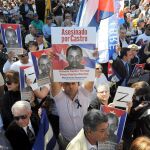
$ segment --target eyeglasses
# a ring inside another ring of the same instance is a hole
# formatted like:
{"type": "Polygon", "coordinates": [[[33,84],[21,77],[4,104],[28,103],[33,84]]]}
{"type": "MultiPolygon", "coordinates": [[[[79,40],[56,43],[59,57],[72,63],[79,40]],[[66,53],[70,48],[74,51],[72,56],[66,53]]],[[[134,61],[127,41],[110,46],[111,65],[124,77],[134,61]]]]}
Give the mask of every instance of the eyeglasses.
{"type": "Polygon", "coordinates": [[[104,93],[108,93],[110,91],[97,91],[97,93],[102,93],[100,94],[104,93]]]}
{"type": "Polygon", "coordinates": [[[7,86],[8,85],[11,85],[13,83],[9,81],[6,81],[7,86]]]}
{"type": "Polygon", "coordinates": [[[20,55],[17,56],[22,58],[29,55],[28,54],[28,53],[20,55]]]}
{"type": "Polygon", "coordinates": [[[14,116],[14,120],[19,121],[20,119],[25,120],[23,119],[27,119],[27,115],[22,115],[20,116],[14,116]]]}

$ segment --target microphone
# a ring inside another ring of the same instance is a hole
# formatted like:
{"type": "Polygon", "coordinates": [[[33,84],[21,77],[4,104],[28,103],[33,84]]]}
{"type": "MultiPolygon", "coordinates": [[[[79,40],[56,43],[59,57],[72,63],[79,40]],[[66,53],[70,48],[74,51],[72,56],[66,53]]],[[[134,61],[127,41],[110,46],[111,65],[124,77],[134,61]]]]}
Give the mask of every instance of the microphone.
{"type": "Polygon", "coordinates": [[[80,106],[81,108],[82,106],[77,98],[75,101],[76,104],[77,102],[77,108],[78,110],[80,106]]]}

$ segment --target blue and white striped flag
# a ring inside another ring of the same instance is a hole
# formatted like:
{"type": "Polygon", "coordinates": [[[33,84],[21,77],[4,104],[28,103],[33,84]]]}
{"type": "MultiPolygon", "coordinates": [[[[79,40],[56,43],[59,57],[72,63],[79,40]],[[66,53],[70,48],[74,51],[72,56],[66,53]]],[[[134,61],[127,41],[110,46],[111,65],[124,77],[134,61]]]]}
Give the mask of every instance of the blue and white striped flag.
{"type": "Polygon", "coordinates": [[[52,128],[49,122],[47,117],[46,110],[42,109],[41,120],[40,119],[39,131],[34,144],[32,150],[59,150],[57,142],[55,136],[54,136],[52,128]]]}
{"type": "Polygon", "coordinates": [[[116,7],[119,7],[120,0],[82,0],[76,21],[76,24],[80,27],[85,27],[89,26],[96,27],[97,31],[96,38],[97,36],[97,46],[99,53],[99,57],[98,62],[102,63],[106,63],[111,58],[113,53],[115,50],[116,44],[118,44],[118,37],[119,39],[118,30],[119,27],[118,23],[119,17],[118,18],[119,8],[116,7]]]}

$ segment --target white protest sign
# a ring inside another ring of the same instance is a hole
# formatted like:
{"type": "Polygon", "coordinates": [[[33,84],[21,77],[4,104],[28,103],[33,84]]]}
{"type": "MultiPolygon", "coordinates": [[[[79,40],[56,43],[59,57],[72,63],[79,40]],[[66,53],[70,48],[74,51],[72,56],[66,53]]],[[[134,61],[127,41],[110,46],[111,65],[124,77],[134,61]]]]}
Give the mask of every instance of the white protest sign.
{"type": "Polygon", "coordinates": [[[126,108],[127,107],[127,103],[132,101],[132,97],[134,93],[135,89],[133,88],[128,87],[118,86],[118,88],[115,95],[113,102],[115,106],[119,107],[123,107],[126,108]]]}

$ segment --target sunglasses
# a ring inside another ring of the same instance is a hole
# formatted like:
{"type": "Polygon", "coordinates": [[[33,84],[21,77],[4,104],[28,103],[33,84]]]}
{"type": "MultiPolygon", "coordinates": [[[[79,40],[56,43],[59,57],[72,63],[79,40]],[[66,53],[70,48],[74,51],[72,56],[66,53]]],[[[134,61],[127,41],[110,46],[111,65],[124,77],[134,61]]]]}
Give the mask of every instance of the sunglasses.
{"type": "Polygon", "coordinates": [[[23,119],[27,119],[27,115],[22,115],[20,116],[14,116],[14,120],[19,121],[20,119],[25,120],[23,119]]]}
{"type": "Polygon", "coordinates": [[[20,55],[17,56],[22,58],[29,55],[28,54],[28,53],[20,55]]]}
{"type": "Polygon", "coordinates": [[[37,35],[36,38],[43,37],[42,35],[37,35]]]}

